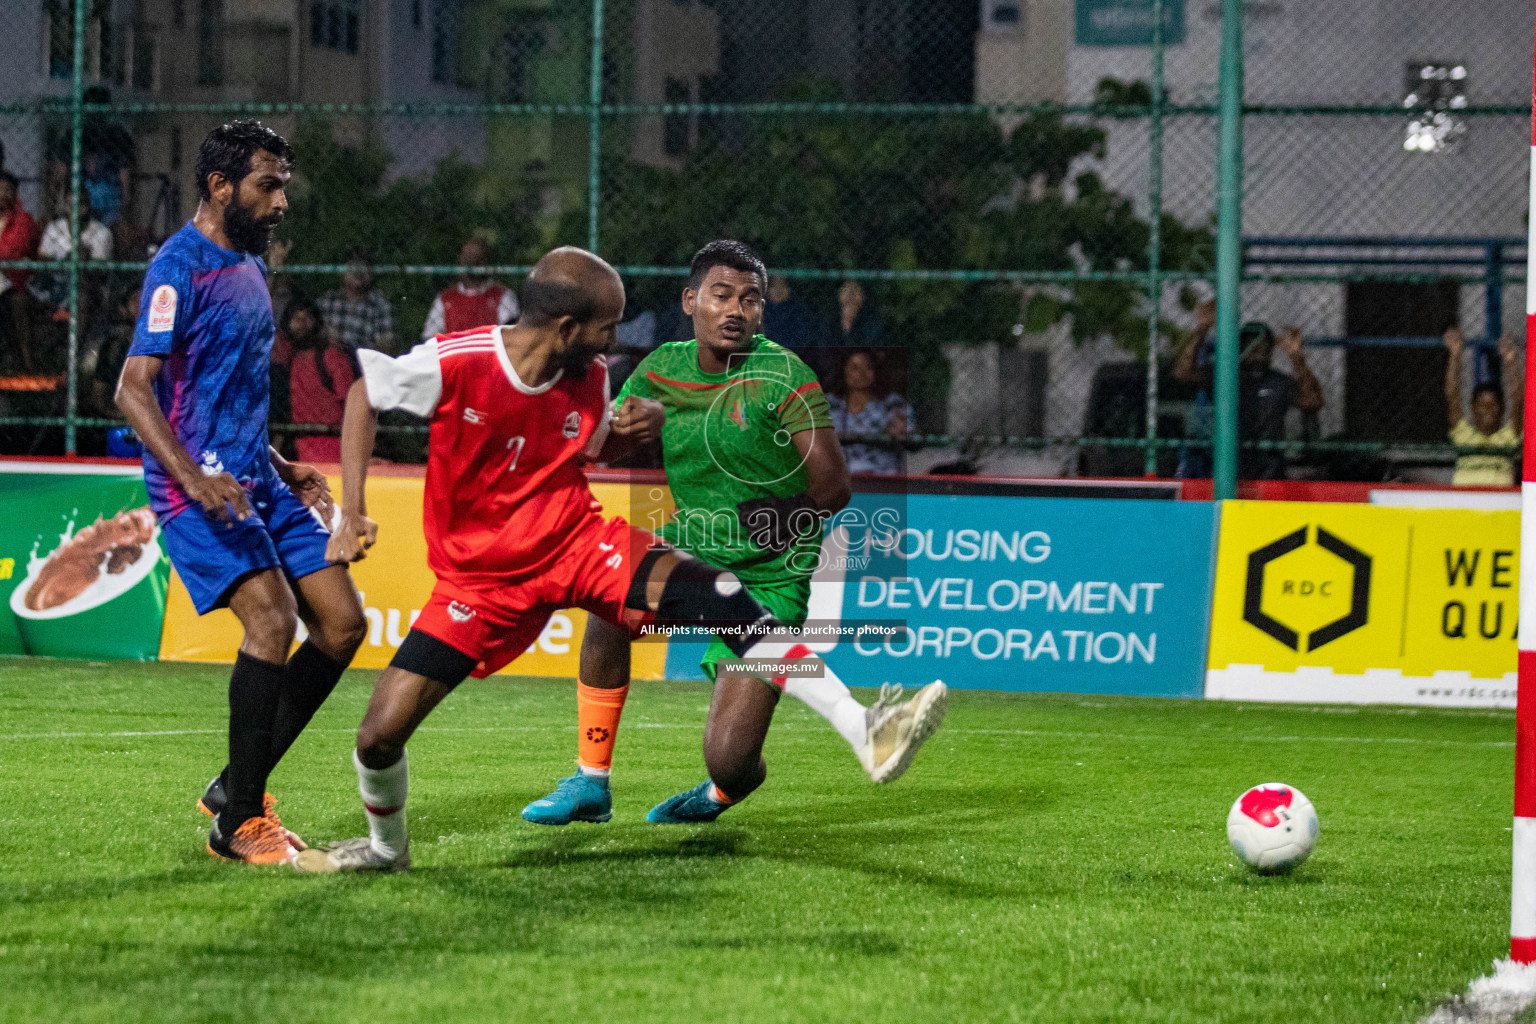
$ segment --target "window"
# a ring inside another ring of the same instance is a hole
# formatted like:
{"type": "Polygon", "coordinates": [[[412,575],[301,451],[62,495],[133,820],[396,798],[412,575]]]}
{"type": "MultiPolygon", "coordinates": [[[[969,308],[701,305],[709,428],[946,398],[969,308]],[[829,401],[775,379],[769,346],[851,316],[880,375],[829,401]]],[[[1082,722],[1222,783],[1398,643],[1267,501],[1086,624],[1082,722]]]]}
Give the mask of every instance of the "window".
{"type": "Polygon", "coordinates": [[[223,81],[223,0],[200,0],[197,33],[197,84],[204,86],[220,86],[223,81]]]}
{"type": "Polygon", "coordinates": [[[73,25],[73,5],[60,0],[48,0],[44,6],[44,14],[48,35],[48,46],[47,50],[49,77],[67,79],[72,77],[73,57],[72,45],[73,25]]]}
{"type": "Polygon", "coordinates": [[[314,0],[310,10],[310,45],[356,54],[360,46],[360,34],[361,0],[314,0]]]}
{"type": "Polygon", "coordinates": [[[493,102],[516,104],[535,102],[534,74],[535,64],[546,48],[546,27],[535,22],[516,26],[504,32],[492,51],[488,92],[493,102]]]}
{"type": "Polygon", "coordinates": [[[134,89],[149,93],[155,89],[158,57],[157,40],[147,32],[133,35],[132,85],[134,89]]]}
{"type": "MultiPolygon", "coordinates": [[[[676,156],[685,154],[689,148],[691,130],[690,115],[686,113],[669,113],[664,116],[663,125],[663,150],[667,155],[676,156]]],[[[668,77],[665,83],[664,102],[668,105],[680,105],[689,103],[690,97],[689,84],[685,81],[668,77]]]]}
{"type": "Polygon", "coordinates": [[[432,7],[431,42],[431,76],[433,83],[452,84],[456,79],[456,59],[460,11],[456,0],[433,0],[432,7]]]}
{"type": "Polygon", "coordinates": [[[1013,29],[1018,27],[1022,20],[1019,4],[1008,2],[996,2],[991,9],[990,27],[1006,29],[1013,29]]]}
{"type": "Polygon", "coordinates": [[[1410,112],[1403,145],[1405,150],[1412,152],[1444,152],[1454,148],[1465,134],[1467,125],[1458,112],[1467,106],[1467,69],[1462,61],[1415,61],[1406,66],[1403,107],[1410,112]]]}

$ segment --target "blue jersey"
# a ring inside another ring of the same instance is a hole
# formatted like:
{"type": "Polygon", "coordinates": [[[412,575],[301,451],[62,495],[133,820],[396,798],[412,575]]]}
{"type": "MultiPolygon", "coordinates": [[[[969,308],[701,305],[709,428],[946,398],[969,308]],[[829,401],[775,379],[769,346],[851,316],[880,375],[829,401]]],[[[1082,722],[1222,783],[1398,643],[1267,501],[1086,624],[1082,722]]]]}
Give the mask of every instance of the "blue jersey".
{"type": "MultiPolygon", "coordinates": [[[[189,222],[161,247],[148,269],[142,292],[142,308],[128,356],[156,356],[166,360],[153,386],[159,405],[177,440],[207,475],[228,472],[249,489],[275,477],[270,458],[267,425],[270,391],[269,358],[276,331],[261,258],[228,250],[211,241],[189,222]]],[[[146,449],[143,460],[151,507],[164,520],[179,513],[192,502],[168,471],[146,449]]]]}

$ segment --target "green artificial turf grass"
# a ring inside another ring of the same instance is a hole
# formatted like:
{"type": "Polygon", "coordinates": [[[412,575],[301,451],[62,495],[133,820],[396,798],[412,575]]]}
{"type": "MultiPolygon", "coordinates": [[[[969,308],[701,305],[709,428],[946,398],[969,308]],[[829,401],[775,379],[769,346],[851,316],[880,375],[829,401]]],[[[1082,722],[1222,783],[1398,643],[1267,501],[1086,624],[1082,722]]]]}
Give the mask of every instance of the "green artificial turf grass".
{"type": "MultiPolygon", "coordinates": [[[[614,821],[556,829],[526,825],[516,814],[573,767],[575,701],[571,682],[517,678],[465,683],[410,744],[413,871],[390,877],[312,876],[214,862],[202,849],[207,824],[193,803],[223,760],[223,666],[0,660],[0,1021],[574,1021],[1413,1021],[1507,953],[1513,718],[1508,712],[1247,705],[1197,701],[953,692],[947,724],[897,784],[873,787],[839,737],[795,700],[785,700],[766,749],[771,771],[765,788],[711,826],[658,828],[642,821],[651,804],[703,778],[699,741],[708,693],[703,684],[637,683],[617,745],[614,821]],[[1317,805],[1323,829],[1315,856],[1291,877],[1254,877],[1234,862],[1223,835],[1227,807],[1246,786],[1278,779],[1300,787],[1317,805]]],[[[351,672],[271,780],[286,825],[315,842],[365,831],[348,752],[375,673],[351,672]]]]}

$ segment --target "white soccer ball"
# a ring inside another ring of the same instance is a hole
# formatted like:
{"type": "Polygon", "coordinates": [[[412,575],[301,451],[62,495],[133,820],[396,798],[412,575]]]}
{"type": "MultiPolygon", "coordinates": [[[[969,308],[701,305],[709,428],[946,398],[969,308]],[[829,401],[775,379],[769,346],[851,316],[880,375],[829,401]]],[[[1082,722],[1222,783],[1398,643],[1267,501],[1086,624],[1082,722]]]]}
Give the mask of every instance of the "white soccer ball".
{"type": "Polygon", "coordinates": [[[1262,873],[1278,873],[1292,869],[1304,861],[1314,849],[1319,831],[1318,817],[1310,800],[1296,788],[1281,783],[1266,783],[1247,790],[1232,804],[1227,821],[1227,835],[1233,851],[1250,867],[1262,873]]]}

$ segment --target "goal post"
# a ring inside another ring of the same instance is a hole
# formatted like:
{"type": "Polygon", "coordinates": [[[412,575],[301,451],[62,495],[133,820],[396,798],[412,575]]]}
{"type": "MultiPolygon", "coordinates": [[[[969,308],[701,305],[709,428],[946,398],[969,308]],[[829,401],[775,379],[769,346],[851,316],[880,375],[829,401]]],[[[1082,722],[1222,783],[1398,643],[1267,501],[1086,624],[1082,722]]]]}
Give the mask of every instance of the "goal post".
{"type": "MultiPolygon", "coordinates": [[[[1518,963],[1536,962],[1536,427],[1536,356],[1532,347],[1536,342],[1536,86],[1533,86],[1532,148],[1527,252],[1525,393],[1523,436],[1519,635],[1512,860],[1511,958],[1518,963]]],[[[1490,333],[1498,330],[1501,325],[1487,325],[1490,333]]]]}

